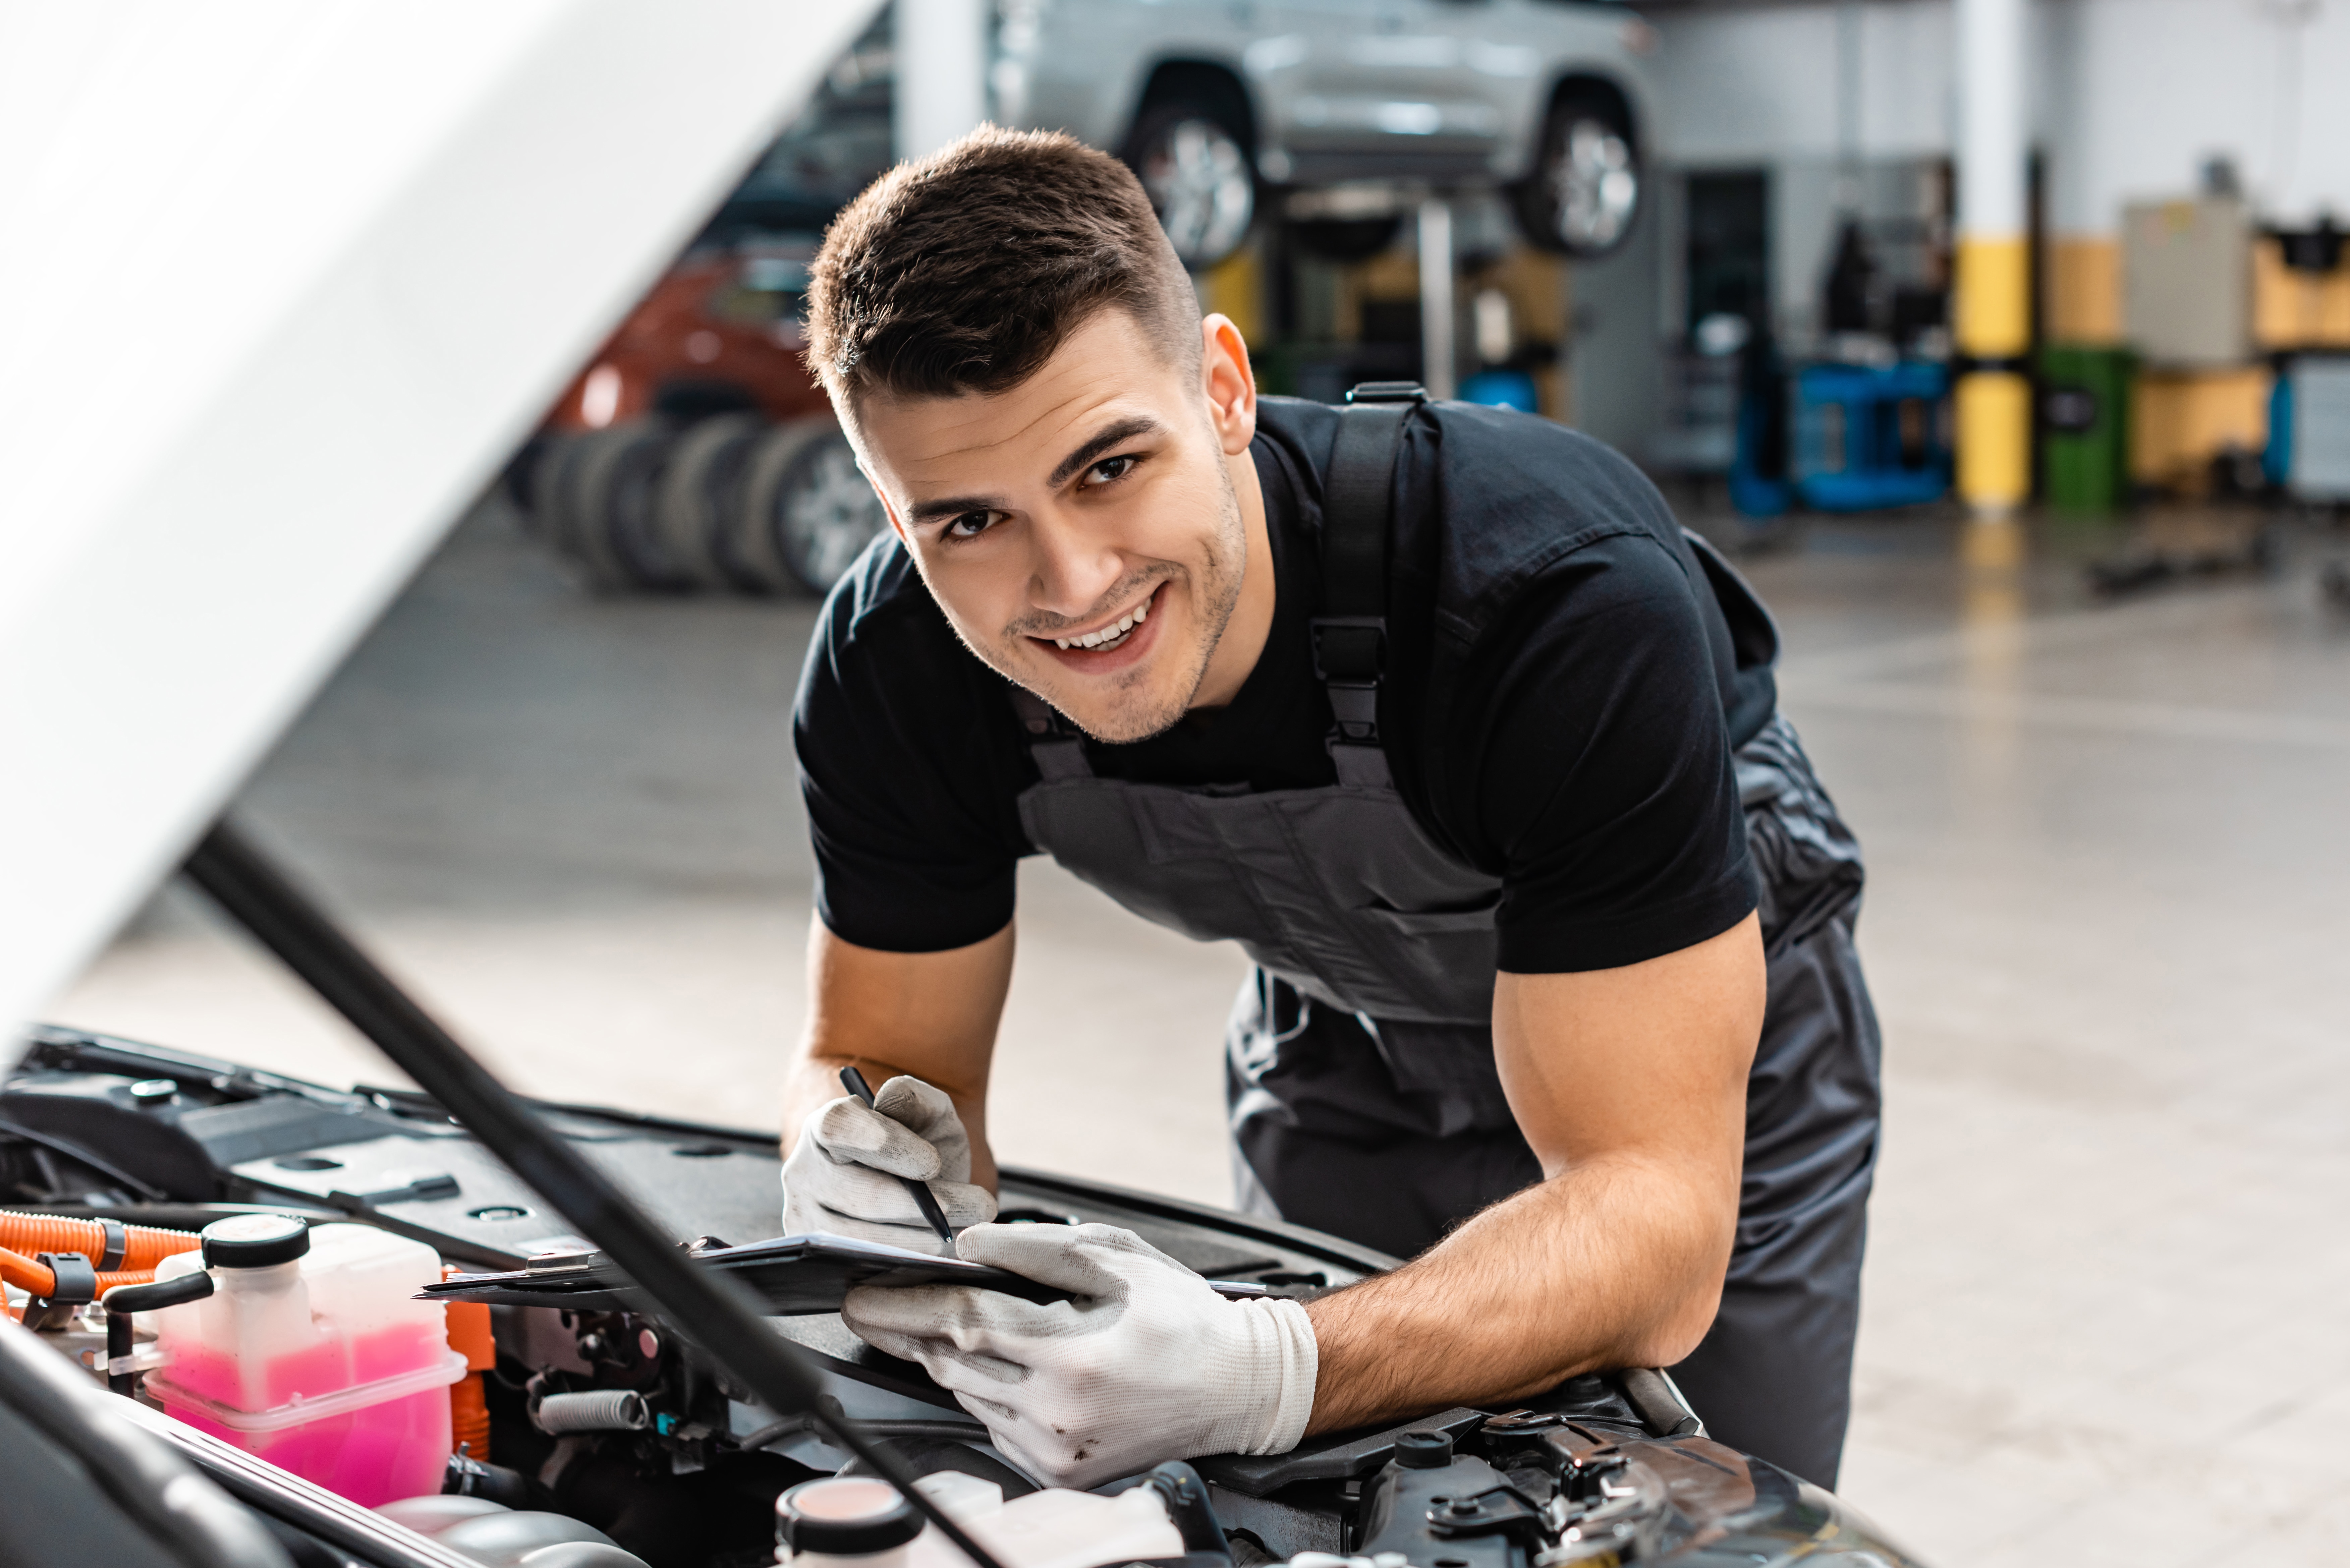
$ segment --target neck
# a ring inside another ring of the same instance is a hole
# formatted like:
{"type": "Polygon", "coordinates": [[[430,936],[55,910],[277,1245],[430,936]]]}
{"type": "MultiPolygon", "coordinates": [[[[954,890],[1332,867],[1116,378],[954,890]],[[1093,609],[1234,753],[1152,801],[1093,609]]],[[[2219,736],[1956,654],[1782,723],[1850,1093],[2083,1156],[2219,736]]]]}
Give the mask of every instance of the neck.
{"type": "Polygon", "coordinates": [[[1246,449],[1225,461],[1243,522],[1245,539],[1245,556],[1241,594],[1191,704],[1191,711],[1223,708],[1236,697],[1263,654],[1274,619],[1277,590],[1263,499],[1253,458],[1246,449]]]}

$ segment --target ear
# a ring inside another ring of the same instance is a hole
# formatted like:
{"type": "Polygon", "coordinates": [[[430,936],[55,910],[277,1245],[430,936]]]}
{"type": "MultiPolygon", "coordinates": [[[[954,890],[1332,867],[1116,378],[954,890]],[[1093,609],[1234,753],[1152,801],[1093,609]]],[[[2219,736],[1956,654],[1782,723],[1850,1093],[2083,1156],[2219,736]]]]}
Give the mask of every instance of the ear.
{"type": "Polygon", "coordinates": [[[1246,452],[1255,432],[1256,392],[1247,346],[1237,327],[1225,315],[1211,314],[1202,320],[1201,389],[1223,453],[1235,458],[1246,452]]]}

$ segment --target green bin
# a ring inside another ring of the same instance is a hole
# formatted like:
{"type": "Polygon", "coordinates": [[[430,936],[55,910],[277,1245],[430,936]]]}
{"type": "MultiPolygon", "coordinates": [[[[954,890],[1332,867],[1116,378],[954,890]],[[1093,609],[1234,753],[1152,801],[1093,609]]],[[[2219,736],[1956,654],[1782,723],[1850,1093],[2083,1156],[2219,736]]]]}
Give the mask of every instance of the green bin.
{"type": "Polygon", "coordinates": [[[2128,495],[2130,398],[2137,369],[2135,354],[2125,348],[2060,344],[2045,347],[2039,355],[2039,421],[2043,500],[2054,510],[2081,513],[2106,513],[2116,509],[2128,495]]]}

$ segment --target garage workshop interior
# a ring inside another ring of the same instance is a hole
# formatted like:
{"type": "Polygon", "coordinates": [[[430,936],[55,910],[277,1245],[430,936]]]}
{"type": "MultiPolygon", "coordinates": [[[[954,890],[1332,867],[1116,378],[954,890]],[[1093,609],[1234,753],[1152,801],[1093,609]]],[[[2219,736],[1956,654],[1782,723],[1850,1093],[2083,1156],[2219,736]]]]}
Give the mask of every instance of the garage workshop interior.
{"type": "Polygon", "coordinates": [[[0,12],[1,332],[16,371],[0,425],[0,887],[1,1563],[203,1568],[2157,1568],[2350,1561],[2350,1344],[2339,1331],[2349,1158],[2350,5],[2342,0],[837,0],[154,6],[0,12]]]}

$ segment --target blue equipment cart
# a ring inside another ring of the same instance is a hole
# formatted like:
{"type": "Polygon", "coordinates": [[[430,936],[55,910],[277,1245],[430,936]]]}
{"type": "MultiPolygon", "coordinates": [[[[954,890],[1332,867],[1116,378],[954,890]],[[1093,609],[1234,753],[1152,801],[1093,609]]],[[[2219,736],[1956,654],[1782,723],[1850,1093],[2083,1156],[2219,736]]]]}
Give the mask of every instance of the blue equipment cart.
{"type": "Polygon", "coordinates": [[[1914,504],[1940,499],[1950,490],[1952,466],[1948,426],[1949,367],[1935,361],[1910,360],[1882,367],[1835,363],[1806,365],[1794,373],[1789,389],[1789,477],[1802,504],[1819,512],[1862,511],[1914,504]]]}

